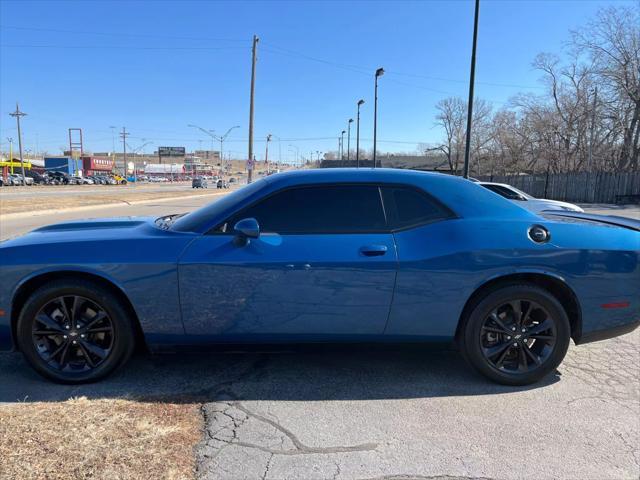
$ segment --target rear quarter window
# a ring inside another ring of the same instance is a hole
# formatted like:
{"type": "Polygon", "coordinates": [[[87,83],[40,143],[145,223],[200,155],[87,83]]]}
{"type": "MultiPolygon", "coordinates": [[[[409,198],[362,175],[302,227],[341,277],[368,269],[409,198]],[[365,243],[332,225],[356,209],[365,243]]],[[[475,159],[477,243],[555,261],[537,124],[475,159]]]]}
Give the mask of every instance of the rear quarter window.
{"type": "Polygon", "coordinates": [[[455,218],[456,216],[450,209],[436,199],[424,192],[416,188],[395,186],[393,187],[383,187],[382,192],[388,223],[392,230],[398,230],[410,228],[447,219],[455,218]]]}

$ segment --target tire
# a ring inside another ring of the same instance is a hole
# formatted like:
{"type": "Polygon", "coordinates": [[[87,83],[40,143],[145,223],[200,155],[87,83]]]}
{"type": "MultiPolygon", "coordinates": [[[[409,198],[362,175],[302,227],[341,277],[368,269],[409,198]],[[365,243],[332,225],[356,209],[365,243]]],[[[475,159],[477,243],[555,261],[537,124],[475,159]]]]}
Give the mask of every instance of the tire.
{"type": "Polygon", "coordinates": [[[94,382],[108,375],[126,363],[133,353],[135,344],[135,334],[132,322],[121,301],[108,290],[93,282],[70,279],[53,281],[37,289],[26,301],[19,315],[16,330],[18,347],[32,367],[41,375],[58,383],[75,384],[94,382]],[[77,328],[67,328],[69,323],[63,312],[65,307],[77,328]],[[40,336],[37,332],[53,332],[40,336]],[[47,319],[45,323],[35,317],[47,319]],[[81,315],[72,315],[75,310],[81,315]]]}
{"type": "Polygon", "coordinates": [[[537,382],[556,369],[565,357],[570,341],[570,326],[567,313],[556,297],[544,289],[531,284],[519,284],[500,287],[491,291],[478,301],[463,322],[459,344],[463,356],[477,371],[495,382],[506,385],[527,385],[537,382]]]}

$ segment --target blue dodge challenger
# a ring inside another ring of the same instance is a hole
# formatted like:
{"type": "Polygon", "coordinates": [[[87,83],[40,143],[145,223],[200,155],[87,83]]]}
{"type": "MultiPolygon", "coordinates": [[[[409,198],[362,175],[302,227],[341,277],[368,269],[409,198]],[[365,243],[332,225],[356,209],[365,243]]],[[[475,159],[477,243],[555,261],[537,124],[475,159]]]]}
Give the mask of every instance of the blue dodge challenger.
{"type": "Polygon", "coordinates": [[[72,383],[95,381],[125,364],[138,342],[154,352],[226,343],[385,342],[454,342],[471,365],[491,380],[510,385],[532,384],[555,369],[565,356],[571,337],[577,345],[630,332],[640,323],[640,222],[614,217],[559,211],[535,215],[471,181],[451,176],[403,170],[371,169],[322,169],[279,174],[257,181],[189,214],[152,218],[132,217],[68,222],[39,228],[26,235],[3,242],[0,247],[0,349],[19,349],[36,371],[54,381],[72,383]]]}

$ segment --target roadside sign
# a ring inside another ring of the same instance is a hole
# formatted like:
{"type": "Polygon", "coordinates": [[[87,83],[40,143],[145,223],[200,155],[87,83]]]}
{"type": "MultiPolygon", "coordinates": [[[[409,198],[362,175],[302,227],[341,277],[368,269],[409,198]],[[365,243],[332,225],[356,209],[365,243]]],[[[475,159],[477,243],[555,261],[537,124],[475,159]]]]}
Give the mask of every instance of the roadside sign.
{"type": "Polygon", "coordinates": [[[185,147],[158,147],[158,157],[185,157],[186,151],[185,147]]]}

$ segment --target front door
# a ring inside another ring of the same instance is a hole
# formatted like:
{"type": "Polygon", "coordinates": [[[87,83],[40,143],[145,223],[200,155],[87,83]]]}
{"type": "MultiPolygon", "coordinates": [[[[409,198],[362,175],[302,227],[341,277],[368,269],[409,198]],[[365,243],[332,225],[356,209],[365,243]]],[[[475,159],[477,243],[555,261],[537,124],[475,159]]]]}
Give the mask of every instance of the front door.
{"type": "Polygon", "coordinates": [[[382,335],[388,318],[395,281],[397,264],[395,245],[392,234],[386,231],[386,223],[378,187],[369,185],[334,185],[290,188],[276,193],[228,219],[215,233],[203,236],[193,242],[180,260],[179,270],[182,310],[187,334],[222,341],[243,341],[314,340],[353,336],[382,335]],[[242,246],[234,241],[233,225],[242,218],[255,218],[261,226],[261,236],[242,246]]]}

